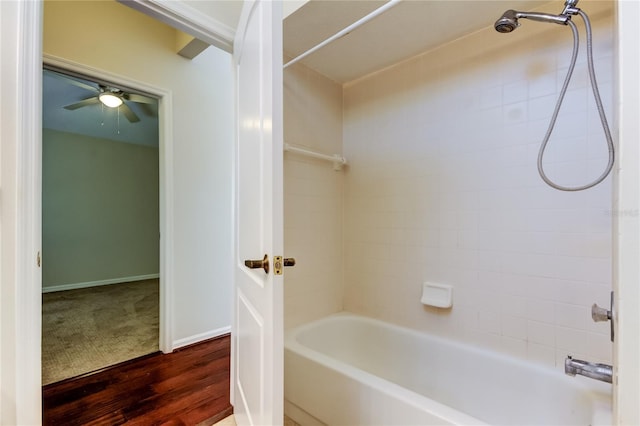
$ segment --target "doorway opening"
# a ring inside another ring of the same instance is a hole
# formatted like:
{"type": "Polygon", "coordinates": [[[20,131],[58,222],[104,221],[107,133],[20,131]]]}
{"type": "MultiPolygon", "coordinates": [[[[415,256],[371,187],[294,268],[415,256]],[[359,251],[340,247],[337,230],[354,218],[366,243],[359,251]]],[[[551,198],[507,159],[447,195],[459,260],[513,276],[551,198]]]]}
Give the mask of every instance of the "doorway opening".
{"type": "Polygon", "coordinates": [[[46,65],[43,72],[42,191],[43,260],[42,361],[43,385],[56,382],[158,351],[160,331],[160,175],[159,101],[156,96],[96,77],[46,65]],[[116,104],[109,104],[105,96],[110,96],[116,104]]]}

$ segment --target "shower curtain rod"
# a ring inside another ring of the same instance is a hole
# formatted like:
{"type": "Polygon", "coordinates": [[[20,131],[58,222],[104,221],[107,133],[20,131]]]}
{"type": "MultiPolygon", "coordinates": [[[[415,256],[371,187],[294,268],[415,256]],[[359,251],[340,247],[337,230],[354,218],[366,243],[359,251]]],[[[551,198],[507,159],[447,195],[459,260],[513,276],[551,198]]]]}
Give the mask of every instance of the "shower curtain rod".
{"type": "Polygon", "coordinates": [[[333,163],[334,170],[338,171],[342,170],[343,166],[348,164],[347,159],[337,154],[331,155],[324,154],[309,150],[285,143],[283,146],[285,151],[295,153],[306,156],[310,157],[324,160],[329,161],[333,163]]]}
{"type": "Polygon", "coordinates": [[[289,66],[297,62],[334,41],[366,23],[395,6],[403,0],[391,0],[382,6],[340,31],[322,42],[303,53],[286,63],[283,67],[285,69],[289,66]]]}

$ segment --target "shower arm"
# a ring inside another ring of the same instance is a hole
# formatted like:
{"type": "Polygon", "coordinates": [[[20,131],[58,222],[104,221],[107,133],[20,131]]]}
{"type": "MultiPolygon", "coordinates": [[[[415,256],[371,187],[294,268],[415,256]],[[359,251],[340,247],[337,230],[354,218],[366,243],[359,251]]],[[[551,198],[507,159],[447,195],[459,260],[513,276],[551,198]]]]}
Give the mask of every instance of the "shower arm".
{"type": "Polygon", "coordinates": [[[571,18],[572,15],[576,15],[579,13],[580,9],[576,7],[578,0],[567,0],[565,3],[564,8],[561,14],[557,15],[535,12],[515,12],[515,18],[525,18],[531,20],[542,22],[551,22],[563,25],[567,25],[567,23],[571,18]]]}
{"type": "Polygon", "coordinates": [[[564,25],[570,20],[572,15],[576,15],[579,13],[580,9],[576,7],[578,0],[567,0],[565,3],[564,8],[561,14],[557,15],[535,12],[515,12],[515,16],[518,18],[525,18],[531,20],[542,22],[551,22],[564,25]]]}
{"type": "Polygon", "coordinates": [[[550,22],[562,25],[567,25],[567,21],[570,20],[570,16],[564,14],[556,15],[544,13],[532,12],[525,12],[515,11],[515,17],[519,19],[523,18],[535,21],[542,22],[550,22]]]}

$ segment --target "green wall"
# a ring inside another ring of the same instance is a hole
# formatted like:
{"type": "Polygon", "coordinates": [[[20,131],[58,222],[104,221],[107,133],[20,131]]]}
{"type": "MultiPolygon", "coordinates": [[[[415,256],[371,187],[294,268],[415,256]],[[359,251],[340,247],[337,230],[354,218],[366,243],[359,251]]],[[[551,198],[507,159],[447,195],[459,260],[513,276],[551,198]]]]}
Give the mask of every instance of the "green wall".
{"type": "Polygon", "coordinates": [[[157,148],[117,142],[43,128],[43,291],[51,290],[55,287],[90,283],[99,284],[159,273],[159,161],[157,148]]]}

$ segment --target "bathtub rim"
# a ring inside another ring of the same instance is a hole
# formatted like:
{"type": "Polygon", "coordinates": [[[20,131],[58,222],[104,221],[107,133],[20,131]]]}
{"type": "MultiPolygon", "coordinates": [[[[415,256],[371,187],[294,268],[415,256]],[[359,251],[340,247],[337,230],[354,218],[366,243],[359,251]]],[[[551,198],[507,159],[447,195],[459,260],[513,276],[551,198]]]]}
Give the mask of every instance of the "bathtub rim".
{"type": "MultiPolygon", "coordinates": [[[[350,379],[363,383],[392,398],[402,398],[403,402],[417,409],[433,411],[446,422],[453,425],[489,425],[489,424],[440,402],[410,390],[395,383],[311,349],[297,342],[292,342],[292,346],[285,343],[285,350],[291,350],[294,354],[310,360],[328,369],[334,370],[350,379]]],[[[285,391],[285,401],[297,406],[294,402],[287,400],[285,391]]],[[[302,406],[297,408],[306,411],[302,406]]],[[[312,413],[306,413],[312,416],[312,413]]]]}
{"type": "MultiPolygon", "coordinates": [[[[327,368],[333,369],[350,378],[372,386],[379,391],[389,396],[396,397],[401,396],[405,402],[419,409],[425,409],[424,403],[428,400],[428,410],[432,408],[445,420],[455,424],[471,424],[488,425],[488,423],[429,397],[416,392],[315,350],[299,342],[298,337],[302,334],[324,323],[345,319],[350,319],[367,322],[384,328],[391,329],[422,339],[427,339],[476,354],[494,357],[502,361],[533,369],[536,373],[559,378],[562,373],[558,369],[485,348],[480,347],[464,342],[421,331],[352,312],[342,311],[299,325],[285,332],[284,345],[285,349],[318,363],[327,368]]],[[[612,388],[607,388],[607,384],[580,377],[576,377],[564,383],[580,392],[584,392],[593,405],[593,425],[608,424],[612,418],[612,388]]]]}

